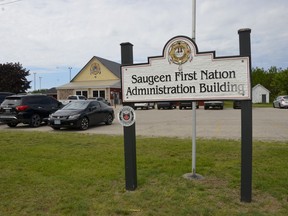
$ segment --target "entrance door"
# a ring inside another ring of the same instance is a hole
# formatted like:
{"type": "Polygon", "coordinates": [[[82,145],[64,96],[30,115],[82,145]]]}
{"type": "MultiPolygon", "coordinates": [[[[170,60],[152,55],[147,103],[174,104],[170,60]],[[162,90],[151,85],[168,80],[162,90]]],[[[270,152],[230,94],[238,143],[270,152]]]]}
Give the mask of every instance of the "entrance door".
{"type": "Polygon", "coordinates": [[[262,94],[262,103],[267,103],[266,99],[266,95],[264,94],[262,94]]]}

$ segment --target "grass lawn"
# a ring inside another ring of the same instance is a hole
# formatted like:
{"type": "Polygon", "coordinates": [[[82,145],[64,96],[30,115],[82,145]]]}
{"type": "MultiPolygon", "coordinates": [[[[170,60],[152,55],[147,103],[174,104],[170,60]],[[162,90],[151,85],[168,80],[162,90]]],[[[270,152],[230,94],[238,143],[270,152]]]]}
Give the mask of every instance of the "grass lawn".
{"type": "Polygon", "coordinates": [[[191,139],[157,138],[137,137],[137,164],[138,188],[133,192],[125,190],[124,156],[123,137],[119,136],[114,136],[68,133],[5,132],[0,131],[0,216],[13,215],[133,215],[228,215],[288,215],[288,175],[287,168],[288,142],[266,142],[254,141],[253,146],[253,180],[252,203],[240,203],[240,142],[232,140],[197,140],[197,172],[206,178],[192,181],[182,178],[183,174],[191,172],[191,139]]]}

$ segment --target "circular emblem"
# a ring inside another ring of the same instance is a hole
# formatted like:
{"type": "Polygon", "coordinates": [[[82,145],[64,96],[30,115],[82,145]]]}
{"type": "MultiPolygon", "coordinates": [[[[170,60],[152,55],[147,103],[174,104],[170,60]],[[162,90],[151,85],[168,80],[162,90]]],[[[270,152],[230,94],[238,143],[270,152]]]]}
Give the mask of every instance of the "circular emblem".
{"type": "Polygon", "coordinates": [[[134,109],[129,106],[123,106],[120,110],[118,114],[118,120],[121,125],[125,127],[128,127],[135,123],[136,117],[136,115],[134,109]]]}
{"type": "Polygon", "coordinates": [[[99,73],[100,75],[101,73],[101,69],[99,64],[97,63],[93,63],[90,68],[90,75],[94,75],[95,79],[99,73]]]}
{"type": "Polygon", "coordinates": [[[189,45],[184,41],[175,41],[170,47],[168,52],[169,58],[168,56],[168,61],[178,65],[181,65],[185,63],[190,59],[190,61],[192,60],[191,51],[191,49],[189,45]]]}

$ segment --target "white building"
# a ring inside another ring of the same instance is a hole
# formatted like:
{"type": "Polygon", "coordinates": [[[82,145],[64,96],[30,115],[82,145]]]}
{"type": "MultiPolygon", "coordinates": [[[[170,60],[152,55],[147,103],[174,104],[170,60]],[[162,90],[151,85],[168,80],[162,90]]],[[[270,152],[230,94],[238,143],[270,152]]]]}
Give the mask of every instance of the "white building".
{"type": "Polygon", "coordinates": [[[252,103],[269,103],[269,101],[270,91],[260,84],[258,84],[252,88],[252,103]]]}

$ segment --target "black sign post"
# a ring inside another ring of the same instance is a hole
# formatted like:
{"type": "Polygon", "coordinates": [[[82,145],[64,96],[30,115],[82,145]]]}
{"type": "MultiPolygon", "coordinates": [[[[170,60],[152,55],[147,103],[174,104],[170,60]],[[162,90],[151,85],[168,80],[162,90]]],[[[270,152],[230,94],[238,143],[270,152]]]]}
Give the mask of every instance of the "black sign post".
{"type": "MultiPolygon", "coordinates": [[[[131,126],[125,127],[124,128],[124,146],[125,168],[125,172],[126,190],[132,191],[136,189],[137,187],[137,175],[136,154],[136,139],[135,124],[134,122],[131,126]]],[[[130,43],[121,43],[121,64],[124,65],[129,65],[133,64],[133,45],[130,43]]],[[[133,106],[133,103],[123,103],[123,106],[133,106]]],[[[121,77],[122,79],[122,74],[121,77]]]]}
{"type": "MultiPolygon", "coordinates": [[[[243,100],[241,103],[241,202],[251,202],[252,198],[251,191],[252,193],[252,99],[248,100],[243,100]]],[[[250,56],[250,78],[251,76],[251,52],[250,37],[251,29],[240,29],[238,32],[239,36],[240,56],[250,56]]]]}

